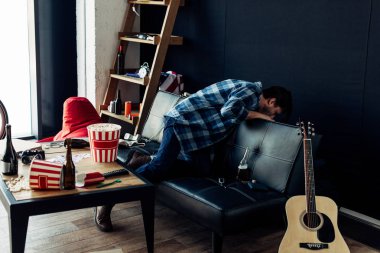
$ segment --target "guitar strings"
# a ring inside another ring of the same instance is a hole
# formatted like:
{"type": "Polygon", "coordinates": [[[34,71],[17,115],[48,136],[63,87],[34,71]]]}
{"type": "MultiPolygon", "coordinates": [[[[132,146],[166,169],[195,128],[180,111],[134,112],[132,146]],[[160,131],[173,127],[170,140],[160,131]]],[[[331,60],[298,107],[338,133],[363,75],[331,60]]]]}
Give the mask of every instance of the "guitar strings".
{"type": "Polygon", "coordinates": [[[306,186],[306,195],[308,199],[307,200],[307,222],[308,227],[312,228],[316,228],[319,222],[319,220],[316,211],[316,205],[314,195],[315,197],[315,191],[313,168],[313,162],[311,157],[311,148],[310,139],[305,139],[304,145],[305,145],[305,164],[306,186]]]}
{"type": "Polygon", "coordinates": [[[312,149],[311,144],[310,142],[309,151],[309,161],[310,181],[311,196],[312,198],[311,202],[312,206],[312,224],[313,228],[316,228],[319,224],[319,218],[317,214],[316,206],[315,191],[315,182],[313,164],[312,153],[312,149]]]}

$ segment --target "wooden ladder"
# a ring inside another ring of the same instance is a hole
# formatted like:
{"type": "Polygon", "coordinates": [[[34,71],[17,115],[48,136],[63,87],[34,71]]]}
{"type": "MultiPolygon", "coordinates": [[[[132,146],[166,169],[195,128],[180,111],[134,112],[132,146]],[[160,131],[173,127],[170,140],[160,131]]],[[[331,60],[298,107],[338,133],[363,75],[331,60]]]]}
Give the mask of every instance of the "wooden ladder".
{"type": "Polygon", "coordinates": [[[158,1],[136,0],[128,0],[128,1],[123,30],[119,34],[119,45],[123,45],[124,54],[129,43],[139,43],[150,44],[156,46],[156,50],[155,53],[149,74],[143,78],[136,78],[123,75],[114,74],[117,62],[117,56],[115,59],[113,68],[110,72],[110,76],[107,89],[104,97],[103,104],[100,108],[100,115],[103,121],[104,122],[109,120],[109,118],[114,118],[131,124],[135,127],[134,134],[141,133],[145,122],[157,91],[163,66],[167,51],[169,45],[182,45],[183,41],[182,37],[171,35],[179,7],[184,5],[184,0],[162,0],[158,1]],[[136,15],[136,14],[133,10],[133,5],[153,5],[166,7],[166,12],[160,34],[153,34],[153,40],[137,39],[133,34],[132,30],[136,15]],[[118,115],[110,112],[106,109],[110,103],[115,97],[119,83],[131,84],[136,84],[146,86],[144,95],[140,108],[139,117],[128,118],[123,115],[118,115]]]}

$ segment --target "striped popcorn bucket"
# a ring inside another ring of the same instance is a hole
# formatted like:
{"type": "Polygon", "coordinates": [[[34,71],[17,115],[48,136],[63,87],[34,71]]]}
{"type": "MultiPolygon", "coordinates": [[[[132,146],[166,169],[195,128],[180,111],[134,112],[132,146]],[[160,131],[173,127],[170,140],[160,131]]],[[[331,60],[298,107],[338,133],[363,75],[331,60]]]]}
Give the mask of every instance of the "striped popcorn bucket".
{"type": "Polygon", "coordinates": [[[55,163],[37,159],[33,159],[30,166],[29,179],[29,185],[31,189],[57,189],[57,190],[61,189],[61,180],[62,174],[63,164],[55,163]]]}
{"type": "Polygon", "coordinates": [[[116,160],[120,135],[121,126],[116,124],[106,123],[100,123],[96,124],[92,124],[87,127],[90,145],[91,155],[95,162],[112,162],[116,160]]]}

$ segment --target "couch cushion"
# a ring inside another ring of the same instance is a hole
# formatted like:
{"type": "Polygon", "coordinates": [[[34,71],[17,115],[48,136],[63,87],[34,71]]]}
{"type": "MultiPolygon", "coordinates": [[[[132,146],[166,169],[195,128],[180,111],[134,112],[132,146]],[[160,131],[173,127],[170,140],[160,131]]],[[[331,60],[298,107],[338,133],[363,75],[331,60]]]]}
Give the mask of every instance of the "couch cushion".
{"type": "Polygon", "coordinates": [[[251,189],[248,185],[236,182],[222,186],[212,179],[206,178],[180,178],[162,182],[157,188],[158,193],[158,197],[161,202],[211,230],[223,234],[241,231],[242,228],[251,226],[258,223],[265,217],[271,220],[273,216],[280,217],[283,210],[286,199],[283,194],[272,190],[257,190],[251,189]]]}

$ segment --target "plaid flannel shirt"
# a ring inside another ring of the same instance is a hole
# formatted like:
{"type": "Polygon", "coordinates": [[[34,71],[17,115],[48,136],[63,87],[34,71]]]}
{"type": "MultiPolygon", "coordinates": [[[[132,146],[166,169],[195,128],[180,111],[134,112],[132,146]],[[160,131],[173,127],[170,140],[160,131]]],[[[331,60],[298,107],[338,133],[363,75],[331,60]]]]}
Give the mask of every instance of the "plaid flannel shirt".
{"type": "Polygon", "coordinates": [[[228,79],[211,85],[193,94],[179,103],[165,115],[175,119],[174,127],[174,131],[180,143],[183,152],[186,153],[208,147],[216,143],[226,137],[234,127],[246,119],[248,111],[258,110],[259,98],[262,92],[262,87],[261,82],[250,82],[239,80],[228,79]]]}

